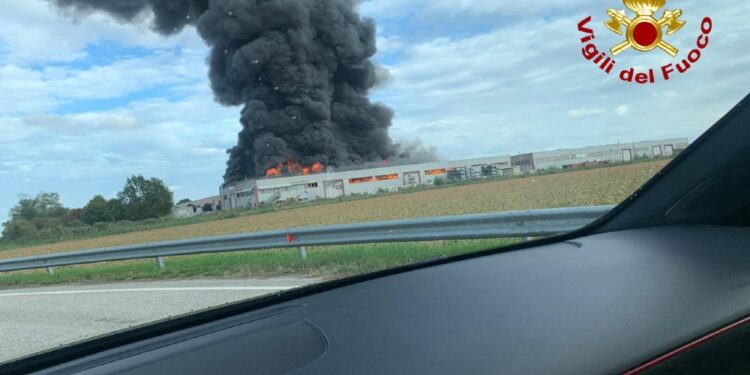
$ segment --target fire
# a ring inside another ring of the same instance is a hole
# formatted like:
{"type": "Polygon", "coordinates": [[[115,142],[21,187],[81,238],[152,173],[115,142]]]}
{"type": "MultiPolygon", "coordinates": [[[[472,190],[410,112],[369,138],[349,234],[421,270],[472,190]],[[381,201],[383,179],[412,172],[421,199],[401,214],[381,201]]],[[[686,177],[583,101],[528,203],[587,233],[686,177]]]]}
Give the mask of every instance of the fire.
{"type": "Polygon", "coordinates": [[[281,176],[281,172],[280,168],[271,168],[266,172],[266,176],[270,177],[274,177],[281,176]]]}
{"type": "Polygon", "coordinates": [[[321,163],[317,162],[309,166],[304,166],[298,162],[294,161],[287,161],[267,170],[265,175],[268,177],[276,177],[280,176],[285,173],[292,175],[306,175],[323,172],[325,168],[321,163]]]}
{"type": "Polygon", "coordinates": [[[321,163],[317,162],[311,166],[311,172],[314,173],[318,173],[323,171],[324,170],[324,166],[321,163]]]}

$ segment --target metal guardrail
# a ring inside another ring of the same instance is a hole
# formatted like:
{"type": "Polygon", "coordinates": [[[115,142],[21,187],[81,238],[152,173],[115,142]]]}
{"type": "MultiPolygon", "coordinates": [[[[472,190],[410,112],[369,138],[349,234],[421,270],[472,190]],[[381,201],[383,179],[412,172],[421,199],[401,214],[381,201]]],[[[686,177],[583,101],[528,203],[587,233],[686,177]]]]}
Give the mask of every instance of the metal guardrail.
{"type": "Polygon", "coordinates": [[[438,217],[303,228],[210,237],[123,246],[11,259],[0,260],[0,272],[45,268],[53,275],[54,267],[135,259],[156,258],[159,268],[164,268],[164,257],[183,255],[282,248],[298,248],[302,257],[306,257],[305,246],[338,245],[389,242],[404,242],[470,239],[540,237],[560,234],[578,229],[592,222],[615,206],[596,206],[590,207],[562,208],[438,217]]]}

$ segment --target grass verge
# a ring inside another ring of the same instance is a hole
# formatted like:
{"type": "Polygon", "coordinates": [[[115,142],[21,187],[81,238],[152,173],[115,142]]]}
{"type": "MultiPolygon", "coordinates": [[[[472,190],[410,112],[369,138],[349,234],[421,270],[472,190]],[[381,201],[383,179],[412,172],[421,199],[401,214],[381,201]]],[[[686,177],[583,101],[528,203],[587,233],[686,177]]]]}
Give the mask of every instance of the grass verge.
{"type": "Polygon", "coordinates": [[[166,270],[159,271],[154,259],[56,268],[54,275],[48,275],[45,270],[24,271],[0,274],[0,288],[80,283],[97,283],[144,280],[211,278],[272,277],[277,276],[300,275],[328,278],[337,278],[367,273],[414,263],[437,257],[450,257],[510,245],[519,241],[514,239],[464,240],[406,243],[393,243],[307,248],[307,259],[301,259],[296,249],[285,249],[173,257],[166,258],[166,270]]]}
{"type": "Polygon", "coordinates": [[[555,174],[430,189],[412,193],[386,195],[363,199],[267,212],[260,214],[136,232],[78,240],[65,241],[29,247],[21,247],[0,251],[0,259],[13,258],[131,244],[283,229],[291,227],[305,227],[424,217],[560,207],[573,207],[619,203],[662,168],[666,161],[652,162],[555,174]]]}
{"type": "MultiPolygon", "coordinates": [[[[396,198],[413,194],[420,195],[430,194],[439,195],[441,190],[447,194],[452,190],[471,190],[472,185],[482,185],[489,189],[514,184],[513,180],[522,180],[529,186],[538,178],[552,182],[566,179],[562,176],[555,178],[554,175],[568,175],[572,176],[590,174],[605,176],[607,170],[624,171],[622,177],[631,178],[635,184],[624,181],[624,186],[607,186],[611,190],[602,195],[614,193],[615,201],[609,201],[605,203],[616,203],[629,194],[665,165],[672,158],[654,158],[650,159],[639,159],[626,163],[605,164],[568,170],[559,169],[542,171],[533,174],[477,179],[461,181],[446,181],[442,186],[432,186],[420,185],[397,192],[384,192],[372,195],[356,195],[327,200],[319,200],[311,202],[267,206],[254,209],[239,209],[222,211],[190,218],[178,219],[169,216],[157,219],[150,219],[138,222],[99,223],[93,226],[78,228],[82,233],[69,234],[54,238],[44,238],[15,242],[3,241],[0,237],[0,251],[56,243],[63,241],[91,239],[144,231],[208,224],[218,221],[237,219],[253,220],[255,215],[260,217],[271,214],[282,214],[286,211],[303,210],[315,210],[317,206],[334,205],[349,205],[356,206],[358,201],[374,199],[383,199],[396,198]]],[[[559,194],[555,187],[550,185],[549,194],[559,194]]],[[[492,206],[492,202],[483,202],[483,206],[492,206]]],[[[499,206],[495,210],[503,209],[499,206]]],[[[449,212],[443,214],[454,214],[449,212]]]]}

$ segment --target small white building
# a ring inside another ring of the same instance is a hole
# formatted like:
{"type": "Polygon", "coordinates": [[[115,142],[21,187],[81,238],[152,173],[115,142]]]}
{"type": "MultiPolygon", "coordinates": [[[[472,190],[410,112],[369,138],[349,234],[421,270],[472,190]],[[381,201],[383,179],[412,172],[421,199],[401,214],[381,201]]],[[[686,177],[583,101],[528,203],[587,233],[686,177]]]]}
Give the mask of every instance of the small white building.
{"type": "Polygon", "coordinates": [[[217,211],[222,209],[220,196],[213,196],[207,198],[179,203],[172,208],[172,215],[176,218],[186,218],[195,216],[206,213],[217,211]]]}

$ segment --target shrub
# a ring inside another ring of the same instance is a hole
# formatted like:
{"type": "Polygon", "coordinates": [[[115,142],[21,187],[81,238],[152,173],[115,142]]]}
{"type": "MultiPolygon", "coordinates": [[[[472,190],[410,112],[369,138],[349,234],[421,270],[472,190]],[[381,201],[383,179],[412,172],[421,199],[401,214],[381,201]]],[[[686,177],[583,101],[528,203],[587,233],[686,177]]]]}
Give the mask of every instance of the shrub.
{"type": "Polygon", "coordinates": [[[38,230],[35,224],[27,220],[21,219],[15,219],[7,222],[3,224],[3,238],[7,240],[14,241],[30,239],[36,238],[38,234],[38,230]]]}

